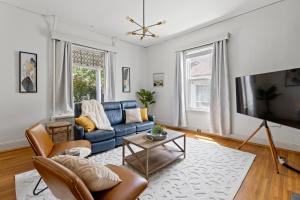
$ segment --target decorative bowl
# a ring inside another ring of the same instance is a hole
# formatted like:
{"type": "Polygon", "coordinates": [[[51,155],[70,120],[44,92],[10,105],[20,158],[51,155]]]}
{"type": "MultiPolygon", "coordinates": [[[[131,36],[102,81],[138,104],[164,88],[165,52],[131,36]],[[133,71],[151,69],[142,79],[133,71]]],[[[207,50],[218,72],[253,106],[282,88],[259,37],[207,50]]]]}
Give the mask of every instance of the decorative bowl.
{"type": "Polygon", "coordinates": [[[152,130],[148,131],[147,132],[146,139],[153,141],[158,141],[166,139],[167,135],[167,132],[165,131],[161,133],[157,134],[154,134],[150,131],[152,130]]]}

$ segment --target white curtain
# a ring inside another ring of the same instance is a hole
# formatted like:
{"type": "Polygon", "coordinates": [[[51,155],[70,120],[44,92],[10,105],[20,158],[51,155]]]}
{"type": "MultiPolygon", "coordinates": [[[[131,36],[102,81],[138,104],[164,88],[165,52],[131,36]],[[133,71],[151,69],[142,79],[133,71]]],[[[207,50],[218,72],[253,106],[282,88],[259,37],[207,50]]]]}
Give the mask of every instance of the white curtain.
{"type": "Polygon", "coordinates": [[[182,50],[181,52],[176,52],[176,72],[175,77],[176,75],[175,92],[175,98],[174,121],[174,125],[180,127],[187,127],[186,109],[185,98],[185,87],[184,80],[185,82],[184,75],[184,58],[182,50]]]}
{"type": "Polygon", "coordinates": [[[104,97],[104,101],[114,101],[115,99],[115,79],[116,61],[116,53],[112,52],[106,52],[105,55],[105,74],[104,97]]]}
{"type": "Polygon", "coordinates": [[[229,75],[228,62],[227,43],[227,39],[219,41],[213,43],[212,67],[211,89],[210,112],[210,119],[211,131],[223,135],[227,135],[231,133],[231,117],[230,102],[229,75]]]}
{"type": "Polygon", "coordinates": [[[72,44],[69,42],[55,40],[55,84],[54,95],[55,95],[54,102],[55,100],[54,107],[55,105],[54,111],[54,115],[59,115],[64,114],[73,113],[73,84],[72,61],[72,44]]]}

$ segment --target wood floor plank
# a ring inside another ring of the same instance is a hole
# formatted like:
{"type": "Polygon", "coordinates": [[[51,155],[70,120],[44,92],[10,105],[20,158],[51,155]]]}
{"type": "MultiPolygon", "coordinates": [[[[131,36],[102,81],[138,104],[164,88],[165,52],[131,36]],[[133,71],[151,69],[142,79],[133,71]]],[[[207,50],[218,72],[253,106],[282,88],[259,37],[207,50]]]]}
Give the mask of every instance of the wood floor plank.
{"type": "MultiPolygon", "coordinates": [[[[290,193],[291,191],[300,193],[300,175],[279,165],[280,174],[276,173],[271,155],[269,149],[260,145],[248,144],[241,149],[244,151],[252,153],[256,155],[256,158],[238,192],[234,200],[289,200],[290,193]]],[[[16,199],[15,194],[15,188],[14,175],[20,173],[34,169],[31,160],[34,153],[30,148],[24,148],[22,149],[0,153],[0,199],[11,200],[16,199]]],[[[197,139],[203,139],[211,141],[227,147],[236,148],[240,143],[240,142],[232,140],[216,137],[198,134],[189,131],[185,131],[188,136],[197,139]]],[[[299,169],[300,167],[300,153],[282,150],[278,150],[279,154],[288,158],[289,163],[299,169]]]]}

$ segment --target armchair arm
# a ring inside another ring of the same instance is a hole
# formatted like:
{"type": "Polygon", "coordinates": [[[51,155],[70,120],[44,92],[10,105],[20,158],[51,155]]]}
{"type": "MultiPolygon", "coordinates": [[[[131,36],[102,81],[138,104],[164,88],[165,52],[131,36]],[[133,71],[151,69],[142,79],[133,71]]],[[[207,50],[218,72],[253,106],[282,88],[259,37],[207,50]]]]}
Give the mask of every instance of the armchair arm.
{"type": "Polygon", "coordinates": [[[150,122],[151,121],[155,122],[155,116],[150,114],[148,114],[148,118],[150,122]]]}
{"type": "Polygon", "coordinates": [[[80,140],[84,138],[84,133],[85,135],[84,130],[84,128],[80,126],[75,124],[73,128],[74,128],[74,140],[80,140]]]}

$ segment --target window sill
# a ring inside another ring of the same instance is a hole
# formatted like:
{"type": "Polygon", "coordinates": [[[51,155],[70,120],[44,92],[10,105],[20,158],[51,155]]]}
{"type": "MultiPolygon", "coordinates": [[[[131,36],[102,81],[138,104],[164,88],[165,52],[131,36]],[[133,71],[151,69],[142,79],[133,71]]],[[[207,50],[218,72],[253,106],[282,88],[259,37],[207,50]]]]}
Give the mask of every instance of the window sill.
{"type": "Polygon", "coordinates": [[[58,114],[51,116],[51,119],[55,120],[60,119],[69,118],[73,118],[74,116],[74,114],[72,113],[67,113],[65,114],[58,114]]]}

